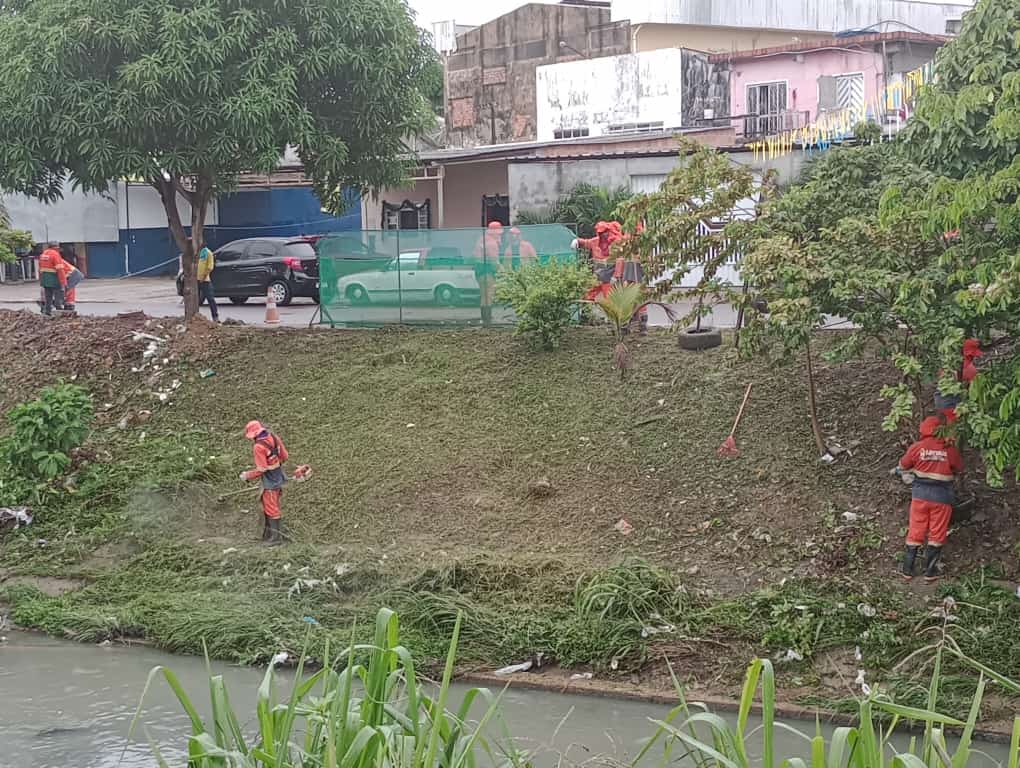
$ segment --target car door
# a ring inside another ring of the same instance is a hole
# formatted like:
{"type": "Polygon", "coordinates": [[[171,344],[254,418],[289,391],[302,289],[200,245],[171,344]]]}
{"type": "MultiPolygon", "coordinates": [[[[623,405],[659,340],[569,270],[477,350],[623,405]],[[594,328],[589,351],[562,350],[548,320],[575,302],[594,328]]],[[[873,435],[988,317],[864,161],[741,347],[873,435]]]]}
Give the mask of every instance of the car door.
{"type": "Polygon", "coordinates": [[[239,272],[244,295],[255,296],[265,294],[271,278],[274,273],[273,265],[280,261],[280,243],[269,240],[252,240],[244,255],[239,272]]]}
{"type": "Polygon", "coordinates": [[[247,241],[237,241],[226,245],[215,252],[215,259],[212,280],[216,295],[224,297],[243,295],[239,290],[238,272],[247,246],[247,241]]]}

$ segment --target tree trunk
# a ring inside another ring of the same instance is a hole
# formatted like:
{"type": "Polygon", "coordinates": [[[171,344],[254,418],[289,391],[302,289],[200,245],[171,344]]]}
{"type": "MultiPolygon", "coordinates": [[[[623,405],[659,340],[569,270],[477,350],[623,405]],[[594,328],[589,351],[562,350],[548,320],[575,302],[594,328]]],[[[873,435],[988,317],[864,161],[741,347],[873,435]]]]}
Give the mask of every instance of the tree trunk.
{"type": "Polygon", "coordinates": [[[199,301],[197,282],[197,254],[204,245],[204,222],[210,196],[210,184],[205,178],[199,177],[194,191],[185,190],[179,177],[153,179],[152,184],[159,194],[166,213],[170,232],[181,253],[183,280],[183,295],[185,311],[185,319],[189,320],[198,313],[199,301]],[[191,228],[191,238],[187,234],[177,206],[178,195],[182,197],[190,204],[192,213],[191,228]]]}
{"type": "Polygon", "coordinates": [[[810,415],[812,429],[817,448],[820,456],[824,457],[828,451],[820,426],[818,419],[817,409],[816,388],[814,376],[810,344],[808,341],[805,347],[808,379],[810,415]]]}

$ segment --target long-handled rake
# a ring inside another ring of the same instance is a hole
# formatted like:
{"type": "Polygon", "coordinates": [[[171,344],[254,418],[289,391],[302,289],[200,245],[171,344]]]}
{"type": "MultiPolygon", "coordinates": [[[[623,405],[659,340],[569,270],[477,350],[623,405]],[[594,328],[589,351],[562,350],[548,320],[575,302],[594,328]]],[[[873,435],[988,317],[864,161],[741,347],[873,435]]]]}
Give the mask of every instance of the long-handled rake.
{"type": "Polygon", "coordinates": [[[741,420],[752,389],[752,383],[748,383],[743,400],[730,433],[717,452],[719,456],[736,456],[740,454],[735,441],[735,434],[741,420]]]}

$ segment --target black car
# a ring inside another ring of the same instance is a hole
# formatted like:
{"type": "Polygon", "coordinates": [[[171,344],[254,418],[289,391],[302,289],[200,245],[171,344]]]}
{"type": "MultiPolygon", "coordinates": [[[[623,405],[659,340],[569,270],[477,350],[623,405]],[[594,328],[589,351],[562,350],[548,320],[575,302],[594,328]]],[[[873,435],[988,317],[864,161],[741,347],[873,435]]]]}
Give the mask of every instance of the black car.
{"type": "MultiPolygon", "coordinates": [[[[280,306],[289,305],[294,298],[303,297],[319,301],[319,268],[314,244],[317,238],[275,238],[267,237],[233,241],[215,251],[215,263],[212,278],[215,296],[229,299],[232,303],[240,305],[252,297],[265,297],[270,290],[275,301],[280,306]]],[[[183,295],[183,274],[180,270],[177,277],[177,295],[183,295]]]]}

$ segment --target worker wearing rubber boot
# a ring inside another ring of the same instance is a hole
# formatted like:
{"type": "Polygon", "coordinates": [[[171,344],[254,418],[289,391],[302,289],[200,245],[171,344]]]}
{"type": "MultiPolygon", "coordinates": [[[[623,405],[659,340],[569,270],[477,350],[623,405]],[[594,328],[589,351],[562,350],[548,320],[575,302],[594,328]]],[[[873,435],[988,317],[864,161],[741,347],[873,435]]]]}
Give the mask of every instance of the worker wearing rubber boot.
{"type": "Polygon", "coordinates": [[[243,471],[239,477],[244,481],[260,479],[262,484],[261,499],[264,515],[263,541],[271,547],[283,543],[280,527],[281,521],[281,510],[280,503],[283,486],[287,479],[282,468],[288,457],[286,449],[279,437],[272,433],[257,420],[252,420],[246,426],[244,435],[254,443],[253,450],[255,469],[243,471]]]}
{"type": "Polygon", "coordinates": [[[938,566],[947,537],[954,504],[954,478],[963,471],[962,458],[956,447],[948,440],[935,434],[942,424],[938,417],[927,417],[920,426],[920,440],[912,444],[900,461],[895,472],[913,474],[912,497],[903,571],[904,579],[912,580],[915,562],[921,546],[927,541],[925,572],[925,580],[930,582],[939,578],[938,566]]]}

